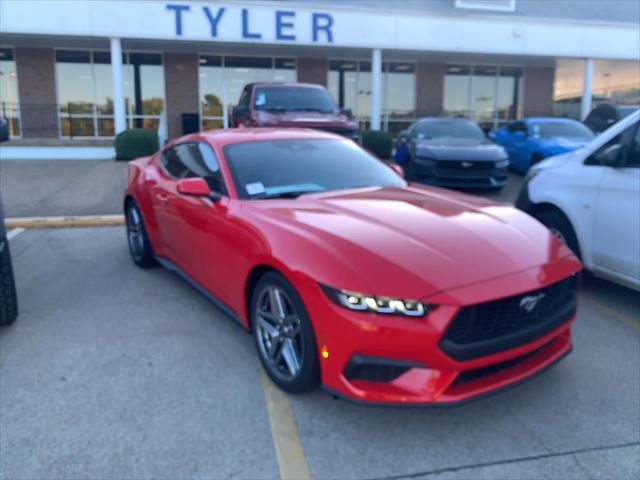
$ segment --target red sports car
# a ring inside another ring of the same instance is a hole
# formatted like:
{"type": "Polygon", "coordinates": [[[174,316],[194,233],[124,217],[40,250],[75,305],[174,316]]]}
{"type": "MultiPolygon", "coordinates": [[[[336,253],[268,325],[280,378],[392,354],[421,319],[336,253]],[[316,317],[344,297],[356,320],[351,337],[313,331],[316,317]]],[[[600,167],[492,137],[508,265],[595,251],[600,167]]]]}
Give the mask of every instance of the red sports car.
{"type": "Polygon", "coordinates": [[[407,184],[396,172],[351,141],[330,133],[307,130],[241,129],[194,134],[173,141],[156,154],[130,162],[124,203],[129,247],[135,263],[144,268],[160,264],[176,271],[252,334],[263,366],[273,382],[287,392],[303,392],[321,385],[330,393],[357,401],[391,404],[454,404],[501,389],[540,372],[571,351],[570,326],[576,315],[577,276],[582,266],[568,248],[537,221],[514,208],[446,190],[407,184]]]}

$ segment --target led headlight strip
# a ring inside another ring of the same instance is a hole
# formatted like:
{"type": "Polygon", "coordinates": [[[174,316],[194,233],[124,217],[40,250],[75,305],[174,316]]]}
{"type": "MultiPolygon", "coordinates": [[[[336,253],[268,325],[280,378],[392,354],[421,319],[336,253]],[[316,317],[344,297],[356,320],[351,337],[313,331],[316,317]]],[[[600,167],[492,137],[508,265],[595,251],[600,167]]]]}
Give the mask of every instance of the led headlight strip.
{"type": "Polygon", "coordinates": [[[348,309],[358,311],[366,311],[383,314],[389,314],[402,315],[412,317],[420,317],[425,315],[435,307],[430,304],[424,304],[416,300],[404,299],[393,297],[384,296],[368,295],[350,291],[337,289],[323,285],[320,285],[329,298],[339,305],[348,309]]]}

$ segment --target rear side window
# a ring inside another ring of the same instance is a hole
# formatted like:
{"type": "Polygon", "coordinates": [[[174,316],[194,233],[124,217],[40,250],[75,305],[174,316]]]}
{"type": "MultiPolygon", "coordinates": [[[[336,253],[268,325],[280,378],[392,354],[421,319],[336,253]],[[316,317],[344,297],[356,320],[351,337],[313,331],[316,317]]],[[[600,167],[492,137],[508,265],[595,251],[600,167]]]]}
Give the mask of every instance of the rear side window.
{"type": "Polygon", "coordinates": [[[626,161],[625,163],[625,167],[640,168],[640,123],[636,123],[635,128],[635,133],[632,139],[628,148],[626,161]]]}
{"type": "Polygon", "coordinates": [[[206,179],[211,189],[219,193],[226,194],[226,188],[221,174],[219,162],[212,148],[208,145],[202,142],[190,142],[177,145],[166,150],[163,154],[162,160],[165,168],[170,175],[178,179],[198,177],[206,179]]]}
{"type": "Polygon", "coordinates": [[[514,133],[518,131],[523,131],[521,132],[527,133],[527,129],[526,125],[522,122],[518,121],[511,124],[507,127],[507,130],[512,133],[514,133]]]}

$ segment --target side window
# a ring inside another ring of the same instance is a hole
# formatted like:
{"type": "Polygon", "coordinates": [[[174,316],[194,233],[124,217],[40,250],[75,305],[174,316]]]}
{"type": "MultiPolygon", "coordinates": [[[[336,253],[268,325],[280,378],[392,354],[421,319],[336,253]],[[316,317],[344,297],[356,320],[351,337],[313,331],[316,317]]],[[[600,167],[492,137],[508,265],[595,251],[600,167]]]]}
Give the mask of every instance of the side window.
{"type": "Polygon", "coordinates": [[[607,165],[613,165],[615,162],[615,156],[618,155],[618,159],[622,160],[619,155],[623,155],[626,159],[625,166],[632,167],[640,166],[640,161],[638,161],[638,124],[634,124],[629,127],[603,145],[585,160],[585,165],[594,165],[598,166],[607,165]]]}
{"type": "Polygon", "coordinates": [[[245,87],[243,90],[238,103],[241,107],[242,106],[248,107],[250,94],[249,95],[250,90],[249,87],[245,87]]]}
{"type": "Polygon", "coordinates": [[[166,150],[162,153],[161,160],[164,167],[171,176],[178,178],[182,178],[184,171],[184,166],[180,160],[177,151],[175,147],[166,150]]]}
{"type": "Polygon", "coordinates": [[[527,131],[527,128],[524,122],[518,121],[511,124],[507,127],[507,130],[512,133],[514,133],[518,131],[524,132],[526,135],[527,131]]]}
{"type": "Polygon", "coordinates": [[[184,165],[184,172],[180,178],[190,178],[197,177],[204,178],[208,183],[210,188],[214,191],[223,194],[227,193],[220,169],[219,163],[212,148],[208,145],[202,142],[191,142],[176,146],[176,150],[181,164],[184,165]]]}
{"type": "Polygon", "coordinates": [[[628,149],[625,163],[625,167],[636,168],[640,168],[640,123],[635,124],[635,133],[631,141],[628,149]]]}

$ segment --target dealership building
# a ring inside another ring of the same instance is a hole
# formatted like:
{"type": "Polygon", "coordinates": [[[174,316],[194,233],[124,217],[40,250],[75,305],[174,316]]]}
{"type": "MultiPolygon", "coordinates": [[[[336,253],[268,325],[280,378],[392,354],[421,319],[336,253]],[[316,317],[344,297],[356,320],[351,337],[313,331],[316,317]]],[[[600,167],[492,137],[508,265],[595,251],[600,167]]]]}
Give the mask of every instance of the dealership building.
{"type": "Polygon", "coordinates": [[[640,3],[636,0],[429,0],[219,1],[209,0],[114,0],[76,1],[21,0],[0,2],[0,114],[8,118],[11,140],[0,148],[1,158],[108,158],[113,156],[112,141],[114,134],[128,128],[155,128],[162,139],[172,139],[190,130],[228,127],[228,115],[247,82],[307,82],[325,85],[342,108],[350,110],[362,129],[380,129],[395,133],[423,115],[468,116],[487,130],[525,116],[563,116],[582,119],[597,102],[640,104],[640,3]]]}

